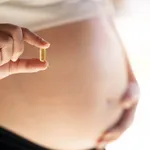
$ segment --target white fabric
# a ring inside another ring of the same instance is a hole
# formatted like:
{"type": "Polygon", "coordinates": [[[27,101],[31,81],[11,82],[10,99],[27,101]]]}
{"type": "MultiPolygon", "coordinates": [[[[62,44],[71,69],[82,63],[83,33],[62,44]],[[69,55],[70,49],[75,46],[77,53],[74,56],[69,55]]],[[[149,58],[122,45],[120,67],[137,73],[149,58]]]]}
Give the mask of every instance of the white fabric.
{"type": "Polygon", "coordinates": [[[84,19],[98,15],[103,7],[104,7],[106,0],[0,0],[0,23],[10,23],[29,28],[33,30],[37,30],[45,28],[62,24],[68,22],[70,22],[84,19]]]}

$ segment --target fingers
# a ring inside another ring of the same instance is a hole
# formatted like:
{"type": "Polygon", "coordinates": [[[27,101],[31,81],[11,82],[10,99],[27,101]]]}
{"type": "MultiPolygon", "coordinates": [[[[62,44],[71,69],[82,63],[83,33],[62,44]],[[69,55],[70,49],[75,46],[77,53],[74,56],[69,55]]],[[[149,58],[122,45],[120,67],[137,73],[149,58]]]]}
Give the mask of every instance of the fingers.
{"type": "Polygon", "coordinates": [[[115,140],[119,138],[126,130],[131,125],[133,121],[136,108],[137,104],[135,105],[129,109],[124,111],[124,112],[121,118],[117,124],[116,124],[114,128],[111,129],[105,133],[104,137],[103,135],[103,140],[106,141],[110,142],[115,140]]]}
{"type": "Polygon", "coordinates": [[[47,48],[51,45],[50,44],[37,35],[33,33],[29,30],[28,29],[19,27],[15,25],[7,24],[0,24],[0,77],[1,79],[9,75],[19,73],[30,73],[39,71],[44,70],[47,68],[47,63],[39,62],[41,61],[37,59],[27,60],[23,59],[19,60],[20,55],[23,53],[24,49],[24,41],[25,41],[30,44],[39,48],[47,48]]]}
{"type": "Polygon", "coordinates": [[[40,62],[40,60],[36,59],[28,59],[30,60],[24,59],[20,59],[16,62],[10,62],[9,65],[9,73],[11,74],[26,73],[32,73],[40,71],[47,69],[48,65],[48,63],[46,62],[42,63],[44,62],[40,62]]]}
{"type": "Polygon", "coordinates": [[[39,48],[49,48],[50,44],[46,41],[37,35],[32,32],[28,29],[26,28],[22,28],[23,35],[24,41],[25,41],[31,45],[35,46],[39,48]]]}
{"type": "Polygon", "coordinates": [[[13,41],[13,55],[11,59],[12,61],[16,61],[18,58],[23,52],[24,44],[22,30],[20,27],[14,25],[8,24],[1,24],[0,27],[0,31],[5,32],[8,36],[12,37],[13,41]]]}
{"type": "Polygon", "coordinates": [[[120,105],[123,109],[124,111],[121,118],[120,119],[114,126],[106,131],[98,141],[98,147],[100,148],[104,148],[104,146],[113,141],[114,141],[120,137],[129,127],[132,123],[134,119],[134,116],[138,102],[139,98],[139,88],[137,83],[132,83],[134,82],[130,83],[124,95],[122,101],[121,99],[120,105]]]}
{"type": "Polygon", "coordinates": [[[0,24],[0,31],[4,33],[8,36],[12,38],[13,40],[13,44],[12,42],[13,48],[12,46],[13,54],[11,60],[14,61],[16,61],[20,56],[23,53],[24,49],[24,41],[25,41],[30,44],[39,48],[47,48],[51,45],[43,39],[37,35],[33,33],[29,30],[28,29],[19,27],[15,25],[7,24],[0,24]]]}
{"type": "Polygon", "coordinates": [[[137,104],[140,96],[140,90],[138,84],[136,82],[133,82],[129,83],[129,85],[122,99],[120,104],[124,109],[128,109],[132,107],[132,106],[137,104]]]}
{"type": "Polygon", "coordinates": [[[12,57],[13,51],[13,39],[9,36],[8,36],[2,32],[0,32],[0,66],[10,61],[12,57]]]}
{"type": "Polygon", "coordinates": [[[1,69],[0,73],[1,78],[4,78],[8,76],[13,74],[24,73],[32,73],[42,71],[47,69],[48,67],[48,63],[46,62],[40,62],[40,60],[36,59],[19,59],[15,62],[13,62],[11,61],[7,63],[0,67],[0,71],[1,69]]]}
{"type": "Polygon", "coordinates": [[[104,133],[102,137],[100,138],[98,142],[97,147],[102,149],[103,148],[108,144],[118,139],[128,128],[132,123],[134,119],[134,116],[136,108],[137,105],[134,105],[134,106],[127,110],[125,110],[121,118],[115,126],[104,133]]]}
{"type": "Polygon", "coordinates": [[[119,122],[115,125],[115,127],[107,131],[102,137],[99,142],[98,147],[99,148],[103,148],[108,144],[114,141],[120,137],[126,130],[131,124],[133,122],[135,110],[136,110],[136,105],[134,105],[133,108],[131,108],[127,110],[124,111],[126,112],[124,112],[122,117],[119,122]]]}

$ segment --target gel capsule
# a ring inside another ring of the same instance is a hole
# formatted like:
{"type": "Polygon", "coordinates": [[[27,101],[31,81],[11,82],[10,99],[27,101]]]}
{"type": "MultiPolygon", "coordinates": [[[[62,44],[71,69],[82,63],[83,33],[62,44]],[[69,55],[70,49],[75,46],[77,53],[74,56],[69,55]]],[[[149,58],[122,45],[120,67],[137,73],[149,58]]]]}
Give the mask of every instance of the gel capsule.
{"type": "Polygon", "coordinates": [[[41,62],[45,62],[46,60],[46,49],[40,49],[40,60],[41,62]]]}

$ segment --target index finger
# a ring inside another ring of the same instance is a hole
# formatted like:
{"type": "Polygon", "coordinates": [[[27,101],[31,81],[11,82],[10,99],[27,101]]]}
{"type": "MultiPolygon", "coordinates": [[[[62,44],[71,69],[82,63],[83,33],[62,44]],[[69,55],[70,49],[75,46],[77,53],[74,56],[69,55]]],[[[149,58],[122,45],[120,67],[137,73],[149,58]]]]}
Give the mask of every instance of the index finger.
{"type": "Polygon", "coordinates": [[[42,38],[36,34],[30,31],[30,30],[26,28],[22,28],[22,32],[24,41],[25,41],[29,44],[35,46],[39,48],[49,48],[50,44],[50,43],[46,41],[42,38]]]}

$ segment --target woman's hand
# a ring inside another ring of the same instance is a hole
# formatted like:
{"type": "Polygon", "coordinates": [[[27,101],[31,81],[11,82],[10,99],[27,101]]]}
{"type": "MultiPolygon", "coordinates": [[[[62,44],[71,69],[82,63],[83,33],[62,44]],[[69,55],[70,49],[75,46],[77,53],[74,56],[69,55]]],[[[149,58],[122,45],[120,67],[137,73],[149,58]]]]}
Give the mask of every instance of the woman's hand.
{"type": "Polygon", "coordinates": [[[134,116],[138,102],[139,98],[139,88],[137,83],[136,82],[134,83],[130,82],[128,87],[124,95],[120,104],[120,108],[121,106],[124,110],[122,117],[120,119],[113,127],[106,131],[98,141],[98,145],[97,143],[98,148],[103,148],[108,144],[118,139],[129,127],[132,123],[134,119],[134,116]]]}
{"type": "Polygon", "coordinates": [[[140,96],[140,89],[134,74],[129,60],[125,48],[124,50],[124,46],[116,29],[113,22],[111,20],[111,24],[114,29],[115,32],[122,46],[123,51],[125,58],[125,59],[127,63],[128,79],[128,86],[120,101],[119,106],[120,107],[123,109],[123,113],[121,118],[120,119],[114,126],[103,133],[101,137],[97,140],[97,147],[98,149],[102,149],[107,145],[112,142],[118,139],[130,126],[133,122],[134,121],[134,117],[138,103],[140,96]]]}
{"type": "Polygon", "coordinates": [[[29,30],[28,29],[19,27],[14,25],[8,24],[0,24],[0,79],[2,79],[10,75],[18,73],[30,73],[37,72],[43,70],[45,70],[48,66],[47,62],[41,62],[37,59],[19,59],[19,58],[22,54],[24,51],[24,42],[26,42],[30,44],[39,48],[47,48],[51,45],[50,44],[29,30]]]}
{"type": "Polygon", "coordinates": [[[105,132],[103,134],[100,138],[97,143],[97,147],[101,149],[102,148],[103,148],[108,144],[116,140],[130,127],[133,122],[135,113],[138,103],[140,96],[140,89],[136,79],[133,72],[128,58],[126,53],[124,53],[125,55],[126,60],[127,64],[128,74],[128,86],[119,104],[119,106],[123,109],[123,113],[121,118],[120,119],[113,127],[109,129],[105,132]]]}

